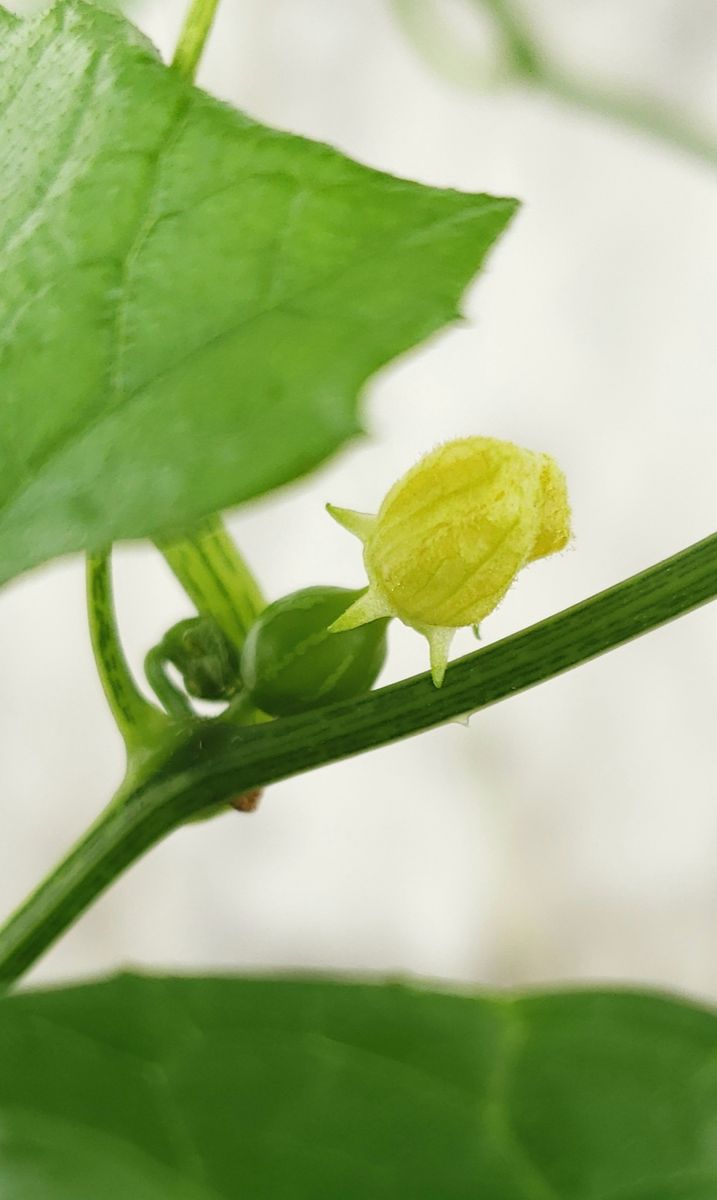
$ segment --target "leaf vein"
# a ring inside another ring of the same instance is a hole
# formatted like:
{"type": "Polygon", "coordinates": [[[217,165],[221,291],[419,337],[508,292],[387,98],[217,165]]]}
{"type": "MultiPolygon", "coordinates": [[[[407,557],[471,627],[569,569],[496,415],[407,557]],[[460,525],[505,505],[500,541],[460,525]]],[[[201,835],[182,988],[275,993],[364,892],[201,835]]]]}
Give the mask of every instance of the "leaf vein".
{"type": "Polygon", "coordinates": [[[156,218],[152,211],[161,174],[162,165],[173,148],[184,126],[191,107],[191,92],[183,93],[172,113],[162,140],[149,165],[147,188],[143,204],[144,214],[139,221],[135,234],[124,256],[118,286],[118,292],[115,297],[116,311],[113,337],[114,347],[108,374],[113,404],[122,394],[121,373],[123,360],[126,350],[128,314],[128,294],[132,270],[141,250],[155,223],[156,218]]]}
{"type": "Polygon", "coordinates": [[[498,1009],[505,1022],[504,1035],[500,1045],[502,1053],[493,1075],[492,1086],[492,1095],[487,1105],[487,1116],[495,1132],[502,1140],[510,1159],[516,1162],[520,1170],[520,1181],[526,1193],[526,1200],[562,1200],[561,1196],[529,1152],[517,1131],[511,1116],[508,1089],[510,1078],[526,1039],[527,1031],[525,1024],[514,1004],[506,1004],[498,1009]]]}
{"type": "MultiPolygon", "coordinates": [[[[115,386],[112,392],[115,404],[97,413],[89,422],[86,413],[80,414],[70,427],[64,429],[37,455],[29,458],[23,478],[5,497],[0,505],[0,511],[5,513],[33,483],[36,475],[62,453],[75,441],[97,429],[117,411],[117,398],[123,399],[125,408],[139,399],[160,380],[170,377],[212,347],[228,340],[242,332],[252,324],[283,311],[290,316],[296,317],[289,306],[333,282],[337,282],[350,275],[353,270],[381,257],[386,249],[386,240],[382,239],[369,254],[362,254],[360,261],[341,268],[296,290],[292,295],[241,318],[226,329],[212,335],[177,358],[166,368],[157,372],[132,391],[121,393],[115,386]]],[[[417,238],[456,223],[456,213],[449,217],[430,222],[422,231],[415,231],[398,241],[390,240],[390,247],[401,251],[411,246],[417,238]]],[[[501,207],[506,202],[498,200],[489,200],[485,205],[475,206],[469,212],[474,217],[483,213],[487,207],[501,207]]]]}
{"type": "Polygon", "coordinates": [[[4,258],[8,258],[23,241],[23,237],[29,228],[35,229],[38,218],[42,213],[53,193],[54,187],[76,146],[79,136],[82,131],[95,90],[103,56],[99,51],[95,51],[88,61],[80,81],[76,102],[72,117],[64,131],[54,163],[43,184],[41,193],[32,208],[17,221],[15,228],[3,231],[5,241],[2,252],[4,258]]]}

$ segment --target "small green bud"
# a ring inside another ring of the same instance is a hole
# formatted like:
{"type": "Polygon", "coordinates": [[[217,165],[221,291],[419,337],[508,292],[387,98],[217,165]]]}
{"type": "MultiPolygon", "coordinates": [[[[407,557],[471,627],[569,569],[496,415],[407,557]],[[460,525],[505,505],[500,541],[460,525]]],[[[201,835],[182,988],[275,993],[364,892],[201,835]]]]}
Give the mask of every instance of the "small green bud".
{"type": "Polygon", "coordinates": [[[362,592],[334,587],[311,587],[290,594],[269,605],[259,616],[248,633],[241,657],[241,677],[247,693],[256,707],[273,716],[286,716],[353,697],[370,689],[382,668],[386,653],[386,619],[339,635],[328,633],[328,627],[362,592]]]}
{"type": "Polygon", "coordinates": [[[238,652],[212,617],[199,617],[181,620],[167,632],[161,644],[163,659],[173,664],[182,676],[186,692],[195,698],[218,701],[231,699],[239,689],[240,680],[238,652]]]}

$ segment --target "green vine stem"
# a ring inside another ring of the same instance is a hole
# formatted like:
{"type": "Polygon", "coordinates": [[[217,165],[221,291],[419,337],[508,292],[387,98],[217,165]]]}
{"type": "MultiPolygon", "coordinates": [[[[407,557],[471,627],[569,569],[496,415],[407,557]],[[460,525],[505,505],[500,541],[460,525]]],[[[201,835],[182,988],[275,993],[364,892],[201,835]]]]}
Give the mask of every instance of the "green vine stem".
{"type": "Polygon", "coordinates": [[[215,16],[219,0],[192,0],[175,52],[172,67],[187,79],[193,79],[215,16]]]}
{"type": "MultiPolygon", "coordinates": [[[[257,583],[219,517],[214,516],[198,524],[195,529],[175,540],[165,540],[157,544],[177,578],[201,614],[214,617],[226,635],[240,649],[248,628],[265,604],[257,583]]],[[[193,80],[218,7],[219,0],[192,0],[179,39],[172,64],[173,68],[187,80],[193,80]]]]}
{"type": "Polygon", "coordinates": [[[144,663],[145,674],[150,685],[168,714],[176,720],[183,721],[197,719],[186,696],[172,681],[167,671],[167,662],[161,646],[156,646],[147,653],[144,663]]]}
{"type": "Polygon", "coordinates": [[[549,95],[573,106],[630,127],[637,131],[717,166],[717,142],[694,124],[654,100],[619,93],[585,83],[580,79],[567,73],[546,66],[534,79],[535,85],[549,95]]]}
{"type": "Polygon", "coordinates": [[[479,710],[585,662],[717,597],[717,537],[717,533],[659,564],[529,628],[460,659],[448,669],[442,690],[435,690],[427,674],[375,691],[357,700],[250,727],[240,727],[223,718],[196,726],[175,743],[152,776],[125,792],[121,804],[111,805],[77,846],[0,931],[0,983],[9,987],[124,869],[175,828],[212,807],[259,787],[394,741],[479,710]]]}
{"type": "Polygon", "coordinates": [[[622,93],[587,82],[552,60],[517,4],[510,0],[472,0],[474,7],[486,12],[493,23],[498,42],[498,53],[491,63],[467,52],[460,45],[451,50],[441,16],[436,17],[428,0],[393,0],[394,10],[405,32],[422,55],[433,67],[466,84],[483,88],[511,84],[531,87],[562,102],[621,123],[717,166],[717,139],[655,99],[622,93]]]}
{"type": "Polygon", "coordinates": [[[227,637],[240,649],[243,644],[248,629],[265,606],[265,600],[249,568],[219,518],[211,517],[177,540],[157,542],[158,546],[175,575],[201,614],[213,617],[227,637]]]}
{"type": "Polygon", "coordinates": [[[124,656],[117,629],[113,595],[110,558],[109,552],[88,553],[86,563],[87,606],[91,642],[99,676],[112,713],[124,741],[130,763],[154,751],[158,742],[164,739],[170,726],[167,718],[140,693],[124,656]]]}

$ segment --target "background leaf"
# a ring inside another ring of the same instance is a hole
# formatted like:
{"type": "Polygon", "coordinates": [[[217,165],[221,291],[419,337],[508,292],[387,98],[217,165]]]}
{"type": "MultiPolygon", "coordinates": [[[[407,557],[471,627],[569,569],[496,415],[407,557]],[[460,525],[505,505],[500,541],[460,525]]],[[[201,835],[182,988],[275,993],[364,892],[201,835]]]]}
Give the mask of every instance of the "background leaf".
{"type": "Polygon", "coordinates": [[[709,1012],[655,995],[586,992],[485,1000],[392,986],[230,979],[158,979],[124,976],[104,983],[13,997],[0,1001],[0,1193],[4,1200],[177,1200],[249,1197],[253,1200],[397,1200],[678,1200],[714,1200],[717,1190],[717,1019],[709,1012]]]}
{"type": "Polygon", "coordinates": [[[0,582],[49,557],[118,539],[170,532],[205,514],[255,496],[311,469],[359,430],[355,399],[367,375],[456,317],[456,301],[515,209],[516,202],[423,187],[368,170],[327,147],[263,127],[191,87],[160,62],[143,37],[122,18],[76,0],[61,0],[48,14],[10,26],[0,50],[0,267],[4,281],[0,298],[0,582]]]}

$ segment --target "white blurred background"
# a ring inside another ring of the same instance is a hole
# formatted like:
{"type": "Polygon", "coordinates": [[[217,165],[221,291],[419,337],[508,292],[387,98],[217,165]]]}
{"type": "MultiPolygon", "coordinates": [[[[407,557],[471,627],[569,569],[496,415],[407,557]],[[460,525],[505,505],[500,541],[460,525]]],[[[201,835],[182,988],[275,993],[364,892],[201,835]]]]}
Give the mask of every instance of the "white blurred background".
{"type": "MultiPolygon", "coordinates": [[[[359,547],[323,513],[325,500],[370,511],[397,476],[437,441],[472,432],[500,436],[555,455],[568,474],[575,515],[575,542],[568,552],[527,571],[483,630],[493,640],[568,605],[714,531],[717,512],[716,434],[717,168],[608,122],[518,88],[489,94],[453,84],[425,63],[382,0],[223,0],[198,82],[264,121],[330,142],[371,165],[434,184],[517,195],[525,206],[467,300],[468,322],[376,378],[364,398],[369,438],[343,453],[313,478],[231,516],[231,527],[271,597],[310,583],[362,584],[359,547]]],[[[709,608],[474,718],[468,730],[455,725],[271,788],[255,816],[230,815],[177,833],[127,874],[34,970],[33,981],[91,975],[134,964],[186,971],[304,969],[415,975],[490,987],[606,979],[650,983],[717,1000],[717,608],[709,608]]],[[[93,669],[84,622],[82,563],[72,559],[31,574],[0,596],[2,820],[0,910],[9,912],[95,816],[120,778],[122,754],[93,669]]],[[[576,73],[659,96],[717,133],[717,4],[709,0],[524,0],[547,44],[576,73]]],[[[150,549],[137,545],[116,555],[122,626],[134,664],[170,624],[191,611],[164,564],[150,549]]],[[[182,0],[136,1],[133,17],[168,56],[184,11],[182,0]]],[[[468,0],[441,0],[433,6],[463,47],[486,32],[468,0]]],[[[425,669],[424,643],[397,627],[385,680],[425,669]]]]}

